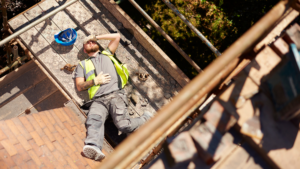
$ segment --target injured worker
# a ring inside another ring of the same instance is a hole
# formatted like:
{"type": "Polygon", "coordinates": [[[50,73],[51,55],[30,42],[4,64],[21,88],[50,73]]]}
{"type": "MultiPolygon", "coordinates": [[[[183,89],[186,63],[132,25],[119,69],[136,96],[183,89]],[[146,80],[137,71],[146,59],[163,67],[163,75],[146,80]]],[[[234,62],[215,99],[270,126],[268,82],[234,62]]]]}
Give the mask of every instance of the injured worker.
{"type": "Polygon", "coordinates": [[[74,75],[77,90],[80,91],[87,90],[90,100],[91,105],[90,105],[85,125],[87,130],[87,135],[83,149],[83,155],[88,158],[96,160],[96,161],[101,160],[106,156],[102,153],[102,149],[104,137],[104,124],[109,115],[111,116],[116,127],[123,133],[131,133],[138,128],[152,117],[151,113],[146,111],[141,117],[131,118],[126,115],[128,103],[127,97],[123,88],[127,83],[129,74],[127,68],[122,65],[114,58],[114,54],[120,42],[120,34],[114,33],[115,34],[91,35],[85,38],[83,45],[84,52],[88,54],[89,58],[80,62],[77,66],[74,75]],[[110,40],[110,42],[104,51],[100,52],[97,40],[110,40]]]}

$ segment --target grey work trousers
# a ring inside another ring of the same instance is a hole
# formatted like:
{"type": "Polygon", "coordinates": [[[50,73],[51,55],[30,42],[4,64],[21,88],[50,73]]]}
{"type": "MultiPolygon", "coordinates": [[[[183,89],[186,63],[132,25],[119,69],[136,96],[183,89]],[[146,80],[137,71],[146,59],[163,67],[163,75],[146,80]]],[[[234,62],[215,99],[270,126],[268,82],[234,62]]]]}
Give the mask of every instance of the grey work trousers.
{"type": "Polygon", "coordinates": [[[135,118],[131,118],[127,116],[127,110],[128,102],[124,90],[119,90],[98,98],[94,100],[90,107],[89,111],[85,125],[87,130],[87,136],[85,140],[85,145],[94,145],[98,147],[102,150],[103,143],[104,137],[104,124],[109,114],[110,114],[116,127],[123,133],[131,133],[146,121],[142,117],[135,118]]]}

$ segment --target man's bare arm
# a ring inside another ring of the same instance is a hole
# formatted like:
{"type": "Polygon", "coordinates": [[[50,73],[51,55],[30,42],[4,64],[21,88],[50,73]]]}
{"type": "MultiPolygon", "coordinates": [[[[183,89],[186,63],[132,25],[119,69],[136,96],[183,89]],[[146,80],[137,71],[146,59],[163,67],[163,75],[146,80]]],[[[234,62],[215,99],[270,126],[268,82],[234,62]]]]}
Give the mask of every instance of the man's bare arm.
{"type": "Polygon", "coordinates": [[[77,90],[79,91],[83,91],[88,89],[94,85],[94,84],[93,80],[88,81],[84,81],[86,80],[82,77],[77,77],[75,80],[77,90]]]}
{"type": "Polygon", "coordinates": [[[111,54],[114,54],[119,44],[120,40],[120,34],[118,33],[114,33],[112,34],[108,34],[98,35],[95,37],[99,40],[103,39],[104,40],[111,40],[109,44],[108,45],[109,50],[113,53],[111,54]]]}
{"type": "Polygon", "coordinates": [[[95,85],[106,84],[110,82],[111,80],[111,76],[108,74],[103,74],[103,72],[100,72],[99,75],[97,75],[94,79],[89,81],[85,81],[85,78],[81,77],[77,77],[75,80],[77,90],[80,91],[86,90],[95,85]]]}

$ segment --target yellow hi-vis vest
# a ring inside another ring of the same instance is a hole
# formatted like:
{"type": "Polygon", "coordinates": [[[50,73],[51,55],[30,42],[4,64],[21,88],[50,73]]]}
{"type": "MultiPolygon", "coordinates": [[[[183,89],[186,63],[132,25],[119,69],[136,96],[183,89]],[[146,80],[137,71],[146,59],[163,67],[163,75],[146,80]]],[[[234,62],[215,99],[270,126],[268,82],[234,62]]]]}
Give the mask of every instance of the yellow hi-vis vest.
{"type": "MultiPolygon", "coordinates": [[[[122,82],[122,89],[126,85],[128,81],[129,73],[127,68],[126,65],[122,64],[121,64],[114,58],[112,54],[106,51],[104,51],[101,53],[109,57],[113,62],[117,72],[122,82]]],[[[86,81],[89,81],[94,79],[96,75],[95,74],[95,69],[94,65],[90,59],[85,59],[85,60],[80,62],[81,67],[84,69],[85,77],[86,81]]],[[[89,97],[91,99],[92,99],[100,87],[100,85],[94,85],[88,89],[89,97]]]]}

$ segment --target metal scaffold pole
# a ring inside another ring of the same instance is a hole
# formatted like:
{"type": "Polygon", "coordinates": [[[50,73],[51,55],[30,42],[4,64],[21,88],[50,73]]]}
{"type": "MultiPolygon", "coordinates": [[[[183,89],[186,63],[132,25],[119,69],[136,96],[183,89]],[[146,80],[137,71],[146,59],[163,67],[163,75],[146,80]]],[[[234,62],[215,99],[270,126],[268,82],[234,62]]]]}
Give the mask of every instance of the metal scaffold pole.
{"type": "Polygon", "coordinates": [[[137,4],[134,0],[129,0],[130,3],[145,17],[156,30],[160,32],[163,36],[178,52],[194,67],[199,73],[202,72],[202,69],[186,54],[174,41],[157,23],[137,4]]]}
{"type": "Polygon", "coordinates": [[[208,39],[206,39],[204,35],[195,27],[189,22],[190,21],[186,19],[179,11],[170,1],[166,0],[161,0],[171,9],[172,9],[173,12],[176,13],[177,16],[180,17],[181,20],[184,21],[187,26],[202,40],[202,42],[206,44],[216,56],[220,56],[221,54],[210,42],[208,39]]]}
{"type": "MultiPolygon", "coordinates": [[[[0,42],[0,46],[1,46],[7,43],[12,39],[16,38],[17,37],[21,34],[25,32],[38,24],[52,16],[64,9],[76,2],[79,0],[71,0],[67,2],[61,6],[58,7],[54,10],[48,13],[44,16],[38,19],[25,27],[18,31],[6,38],[1,41],[0,42]]],[[[1,0],[4,1],[6,0],[1,0]]]]}

